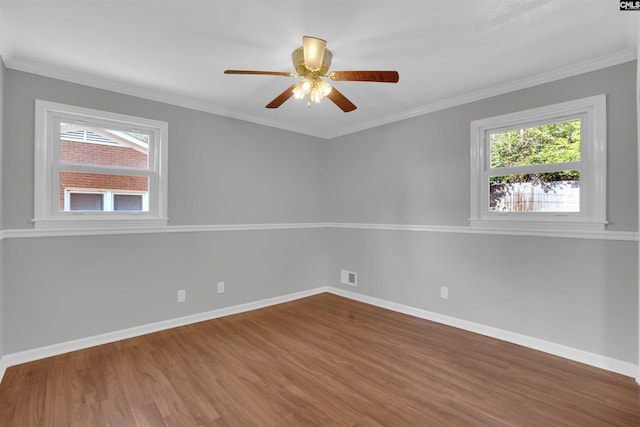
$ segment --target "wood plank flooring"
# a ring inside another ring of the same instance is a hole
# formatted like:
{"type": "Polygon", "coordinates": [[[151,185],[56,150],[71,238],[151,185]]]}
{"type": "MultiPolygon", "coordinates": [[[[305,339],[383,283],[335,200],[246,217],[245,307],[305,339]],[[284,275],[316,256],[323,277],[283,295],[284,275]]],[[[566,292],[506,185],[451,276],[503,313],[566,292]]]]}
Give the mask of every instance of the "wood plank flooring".
{"type": "Polygon", "coordinates": [[[640,426],[640,387],[630,378],[511,344],[327,294],[321,294],[292,302],[105,345],[8,368],[0,388],[0,426],[155,426],[581,426],[640,426]]]}

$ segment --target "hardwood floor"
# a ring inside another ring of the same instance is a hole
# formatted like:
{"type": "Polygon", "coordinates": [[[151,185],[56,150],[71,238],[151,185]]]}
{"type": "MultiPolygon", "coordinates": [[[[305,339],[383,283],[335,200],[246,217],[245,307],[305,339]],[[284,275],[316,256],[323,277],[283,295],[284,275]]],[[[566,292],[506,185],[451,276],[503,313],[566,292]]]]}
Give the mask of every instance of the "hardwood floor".
{"type": "Polygon", "coordinates": [[[0,387],[0,426],[348,426],[640,426],[640,388],[633,379],[511,344],[338,297],[330,294],[322,294],[284,304],[100,346],[9,368],[0,387]]]}

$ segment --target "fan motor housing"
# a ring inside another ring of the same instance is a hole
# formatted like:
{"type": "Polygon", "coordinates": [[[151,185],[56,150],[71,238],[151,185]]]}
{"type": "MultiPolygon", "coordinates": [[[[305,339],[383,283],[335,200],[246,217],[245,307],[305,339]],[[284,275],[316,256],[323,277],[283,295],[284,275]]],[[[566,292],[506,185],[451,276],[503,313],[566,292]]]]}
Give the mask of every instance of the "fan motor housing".
{"type": "MultiPolygon", "coordinates": [[[[304,59],[304,51],[302,46],[293,51],[292,58],[293,64],[296,71],[299,75],[305,76],[311,71],[305,66],[304,59]]],[[[325,49],[323,58],[322,63],[322,67],[317,71],[318,75],[324,76],[328,71],[330,67],[332,58],[332,54],[329,49],[325,49]]]]}

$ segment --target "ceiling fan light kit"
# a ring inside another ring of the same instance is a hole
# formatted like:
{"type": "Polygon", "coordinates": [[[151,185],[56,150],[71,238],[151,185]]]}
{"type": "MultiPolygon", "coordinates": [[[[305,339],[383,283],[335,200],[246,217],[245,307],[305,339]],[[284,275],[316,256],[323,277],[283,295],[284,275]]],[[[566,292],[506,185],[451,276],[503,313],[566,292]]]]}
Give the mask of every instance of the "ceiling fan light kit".
{"type": "Polygon", "coordinates": [[[317,76],[313,77],[307,76],[303,81],[295,85],[293,92],[295,99],[304,99],[305,96],[308,96],[307,106],[311,106],[311,102],[318,103],[332,91],[332,86],[317,76]]]}
{"type": "Polygon", "coordinates": [[[291,77],[305,77],[302,81],[292,85],[270,102],[265,108],[277,108],[292,96],[299,100],[307,97],[307,106],[319,102],[326,97],[345,112],[354,111],[357,107],[329,83],[322,79],[325,78],[336,81],[357,81],[395,83],[400,79],[397,71],[337,71],[329,73],[332,57],[331,51],[327,49],[325,40],[309,36],[303,36],[303,46],[293,50],[292,61],[297,74],[284,72],[247,70],[225,70],[224,74],[244,74],[282,76],[291,77]]]}

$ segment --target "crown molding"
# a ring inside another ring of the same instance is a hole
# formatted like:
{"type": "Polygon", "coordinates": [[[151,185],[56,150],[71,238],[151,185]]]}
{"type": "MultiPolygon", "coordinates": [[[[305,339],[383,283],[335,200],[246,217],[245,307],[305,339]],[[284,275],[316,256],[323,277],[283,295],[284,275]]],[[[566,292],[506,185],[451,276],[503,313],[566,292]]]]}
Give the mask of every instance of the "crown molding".
{"type": "Polygon", "coordinates": [[[535,75],[476,91],[445,99],[397,114],[388,116],[378,120],[363,123],[352,127],[340,129],[326,136],[326,140],[399,121],[454,107],[527,88],[563,79],[632,61],[637,59],[637,52],[632,46],[612,54],[569,66],[563,67],[547,72],[535,75]]]}
{"type": "Polygon", "coordinates": [[[7,68],[67,82],[136,97],[148,100],[199,111],[261,125],[320,138],[326,139],[326,136],[308,131],[302,128],[296,127],[294,123],[285,123],[261,119],[257,117],[240,114],[218,105],[192,98],[177,95],[117,82],[107,79],[67,70],[53,69],[43,64],[16,59],[9,55],[2,55],[7,68]]]}
{"type": "MultiPolygon", "coordinates": [[[[280,129],[323,139],[331,139],[437,111],[511,92],[608,67],[637,59],[637,50],[630,43],[626,49],[587,61],[480,90],[445,99],[409,110],[352,126],[329,130],[324,133],[311,132],[290,123],[262,119],[254,116],[240,114],[218,105],[195,99],[139,87],[140,86],[120,83],[107,79],[66,70],[53,69],[43,64],[20,60],[13,57],[9,42],[0,38],[0,54],[7,68],[123,94],[218,115],[256,124],[280,129]]],[[[2,27],[2,17],[0,13],[0,30],[2,27]]],[[[5,34],[1,31],[0,36],[5,34]]]]}

